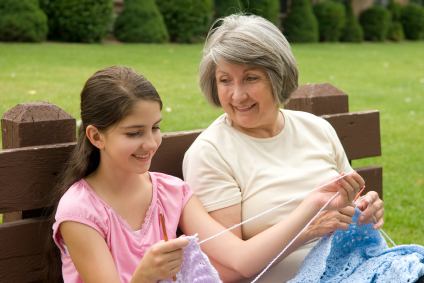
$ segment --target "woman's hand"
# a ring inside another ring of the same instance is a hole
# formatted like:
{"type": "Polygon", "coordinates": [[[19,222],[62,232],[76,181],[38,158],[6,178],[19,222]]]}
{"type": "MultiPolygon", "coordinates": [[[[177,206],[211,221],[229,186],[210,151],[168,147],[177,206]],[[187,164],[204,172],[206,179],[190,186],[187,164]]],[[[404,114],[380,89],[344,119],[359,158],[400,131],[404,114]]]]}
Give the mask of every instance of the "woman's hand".
{"type": "Polygon", "coordinates": [[[137,267],[132,279],[131,282],[155,283],[159,280],[169,278],[178,273],[182,269],[183,257],[183,252],[182,248],[188,245],[189,241],[181,236],[180,238],[167,241],[160,241],[149,248],[137,267]]]}
{"type": "MultiPolygon", "coordinates": [[[[355,171],[348,175],[343,172],[341,175],[345,177],[333,182],[310,194],[313,199],[313,203],[318,207],[321,208],[338,192],[340,193],[327,205],[326,210],[331,210],[343,208],[351,204],[359,190],[365,183],[361,176],[355,171]]],[[[334,180],[339,177],[333,177],[328,179],[317,185],[319,187],[334,180]]]]}
{"type": "Polygon", "coordinates": [[[384,224],[383,216],[385,211],[383,205],[384,207],[383,201],[379,197],[377,193],[373,191],[370,191],[364,196],[360,198],[357,202],[357,208],[364,212],[360,216],[357,224],[361,226],[369,223],[374,223],[373,228],[376,230],[381,228],[384,224]],[[376,218],[377,222],[376,224],[372,216],[372,214],[376,218]]]}
{"type": "Polygon", "coordinates": [[[352,204],[344,208],[333,210],[322,211],[319,215],[310,225],[305,232],[309,240],[319,237],[322,237],[334,231],[341,230],[347,230],[349,226],[352,222],[355,211],[353,204],[352,204]]]}

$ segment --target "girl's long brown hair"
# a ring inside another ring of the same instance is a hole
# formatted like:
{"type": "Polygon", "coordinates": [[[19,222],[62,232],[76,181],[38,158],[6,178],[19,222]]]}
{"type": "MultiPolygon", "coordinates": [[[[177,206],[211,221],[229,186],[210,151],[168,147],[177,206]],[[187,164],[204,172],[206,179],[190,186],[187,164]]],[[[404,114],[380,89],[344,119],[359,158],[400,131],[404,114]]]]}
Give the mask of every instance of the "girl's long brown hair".
{"type": "MultiPolygon", "coordinates": [[[[81,118],[82,122],[79,130],[77,143],[70,157],[69,161],[60,175],[59,180],[52,193],[50,207],[54,207],[54,211],[50,217],[51,224],[53,225],[58,204],[60,199],[73,184],[93,172],[98,167],[100,160],[100,153],[98,149],[92,145],[86,135],[86,129],[88,125],[94,125],[100,132],[104,132],[111,127],[115,125],[126,116],[130,113],[137,101],[143,100],[158,101],[162,110],[162,102],[155,88],[148,80],[131,68],[119,66],[114,66],[100,70],[87,80],[81,93],[81,118]]],[[[57,282],[60,277],[60,253],[58,248],[54,242],[52,236],[52,230],[50,230],[46,244],[46,249],[44,267],[45,282],[57,282]]]]}

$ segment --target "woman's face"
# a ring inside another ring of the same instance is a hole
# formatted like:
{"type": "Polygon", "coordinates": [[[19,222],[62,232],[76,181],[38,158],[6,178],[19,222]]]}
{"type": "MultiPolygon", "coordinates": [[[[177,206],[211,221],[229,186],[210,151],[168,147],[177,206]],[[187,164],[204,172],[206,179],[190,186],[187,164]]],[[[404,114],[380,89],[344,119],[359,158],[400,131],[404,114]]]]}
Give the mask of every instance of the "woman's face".
{"type": "Polygon", "coordinates": [[[215,74],[217,83],[218,95],[221,104],[224,110],[232,121],[235,128],[240,127],[241,129],[254,130],[257,128],[266,127],[275,123],[279,112],[279,107],[274,98],[272,91],[271,83],[266,73],[261,68],[252,66],[231,64],[220,61],[223,70],[217,65],[215,74]]]}

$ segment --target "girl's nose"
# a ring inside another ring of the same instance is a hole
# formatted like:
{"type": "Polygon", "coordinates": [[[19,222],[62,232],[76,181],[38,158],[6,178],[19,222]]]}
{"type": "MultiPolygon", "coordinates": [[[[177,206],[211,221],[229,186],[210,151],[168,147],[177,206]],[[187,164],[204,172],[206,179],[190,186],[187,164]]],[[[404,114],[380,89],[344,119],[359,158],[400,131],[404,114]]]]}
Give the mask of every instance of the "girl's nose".
{"type": "Polygon", "coordinates": [[[154,134],[152,132],[150,133],[149,133],[143,141],[142,146],[143,150],[149,151],[150,150],[156,150],[158,147],[158,143],[156,139],[155,138],[154,134]]]}

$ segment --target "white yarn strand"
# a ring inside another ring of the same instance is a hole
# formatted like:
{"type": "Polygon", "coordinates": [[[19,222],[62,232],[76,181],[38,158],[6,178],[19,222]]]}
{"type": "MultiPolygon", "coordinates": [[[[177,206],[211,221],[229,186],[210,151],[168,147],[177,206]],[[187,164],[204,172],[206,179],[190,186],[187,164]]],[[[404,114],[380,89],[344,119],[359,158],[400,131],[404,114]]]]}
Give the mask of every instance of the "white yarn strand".
{"type": "Polygon", "coordinates": [[[199,242],[199,245],[216,237],[222,234],[242,225],[253,220],[270,212],[274,210],[292,202],[296,200],[309,194],[310,193],[320,189],[328,185],[345,177],[353,173],[355,171],[352,171],[331,181],[314,189],[299,196],[286,202],[268,210],[257,215],[238,224],[234,225],[234,226],[206,239],[199,242]]]}
{"type": "Polygon", "coordinates": [[[337,192],[334,196],[330,198],[330,199],[308,223],[296,236],[284,249],[281,253],[276,256],[270,263],[251,283],[253,283],[257,281],[272,265],[291,245],[307,228],[315,219],[328,205],[338,194],[339,196],[339,192],[337,192]]]}

